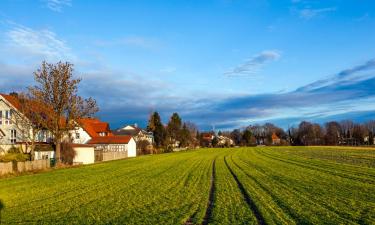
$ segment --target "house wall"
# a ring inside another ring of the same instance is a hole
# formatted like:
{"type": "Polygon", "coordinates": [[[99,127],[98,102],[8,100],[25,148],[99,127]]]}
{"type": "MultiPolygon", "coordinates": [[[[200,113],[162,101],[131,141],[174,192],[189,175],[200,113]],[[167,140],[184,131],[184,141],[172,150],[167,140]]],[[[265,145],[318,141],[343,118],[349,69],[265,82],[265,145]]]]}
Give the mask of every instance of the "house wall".
{"type": "Polygon", "coordinates": [[[72,142],[76,144],[86,144],[91,138],[89,134],[82,128],[81,127],[73,131],[70,131],[71,136],[73,139],[73,141],[72,142]],[[79,137],[77,140],[76,136],[76,133],[79,133],[79,137]]]}
{"type": "Polygon", "coordinates": [[[14,123],[10,124],[6,124],[5,113],[5,111],[14,110],[14,108],[6,102],[4,98],[1,95],[0,97],[0,111],[2,112],[2,116],[0,116],[1,123],[0,125],[0,129],[4,132],[5,136],[4,137],[0,137],[0,144],[3,145],[11,145],[7,147],[6,148],[5,146],[6,150],[10,148],[12,144],[11,141],[11,130],[15,129],[16,131],[17,137],[17,141],[21,141],[23,140],[19,140],[19,137],[22,132],[20,131],[14,123]]]}
{"type": "MultiPolygon", "coordinates": [[[[2,115],[0,115],[0,129],[4,132],[5,136],[0,135],[0,151],[3,150],[7,151],[13,146],[18,147],[20,146],[11,142],[11,130],[16,130],[16,142],[30,142],[33,138],[33,131],[30,125],[25,125],[27,120],[21,119],[23,120],[22,124],[18,123],[16,126],[14,118],[20,118],[20,117],[24,118],[16,108],[15,108],[9,103],[0,95],[0,110],[2,115]],[[13,116],[13,122],[10,118],[10,122],[6,122],[5,115],[5,111],[9,111],[12,110],[13,116]]],[[[35,138],[34,142],[51,142],[53,137],[50,131],[43,130],[39,131],[35,138]]]]}
{"type": "Polygon", "coordinates": [[[55,152],[53,151],[35,151],[34,154],[34,158],[35,156],[34,160],[38,160],[47,159],[55,158],[55,152]]]}
{"type": "Polygon", "coordinates": [[[76,155],[73,160],[74,163],[76,163],[91,164],[95,162],[95,158],[94,147],[74,147],[73,149],[75,150],[76,154],[76,155]]]}

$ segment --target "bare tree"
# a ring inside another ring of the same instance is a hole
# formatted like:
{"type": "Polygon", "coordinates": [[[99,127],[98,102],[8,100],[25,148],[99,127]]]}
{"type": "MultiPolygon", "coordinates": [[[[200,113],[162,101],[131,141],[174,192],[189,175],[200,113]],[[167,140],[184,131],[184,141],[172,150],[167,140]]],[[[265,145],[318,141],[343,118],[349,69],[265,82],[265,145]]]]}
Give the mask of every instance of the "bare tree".
{"type": "Polygon", "coordinates": [[[95,100],[91,98],[84,99],[78,95],[78,85],[82,79],[73,79],[73,64],[59,62],[56,64],[51,64],[44,61],[41,66],[34,74],[35,80],[37,84],[33,87],[29,87],[29,94],[32,100],[41,103],[46,106],[43,111],[45,119],[41,121],[41,126],[49,130],[52,134],[54,138],[54,143],[56,147],[56,158],[57,162],[61,162],[61,144],[65,136],[68,136],[69,130],[72,130],[76,128],[76,123],[81,118],[92,116],[98,111],[98,108],[95,100]]]}
{"type": "Polygon", "coordinates": [[[341,133],[342,133],[340,124],[334,121],[333,121],[325,124],[326,133],[325,136],[325,140],[327,145],[338,145],[340,141],[341,133]]]}

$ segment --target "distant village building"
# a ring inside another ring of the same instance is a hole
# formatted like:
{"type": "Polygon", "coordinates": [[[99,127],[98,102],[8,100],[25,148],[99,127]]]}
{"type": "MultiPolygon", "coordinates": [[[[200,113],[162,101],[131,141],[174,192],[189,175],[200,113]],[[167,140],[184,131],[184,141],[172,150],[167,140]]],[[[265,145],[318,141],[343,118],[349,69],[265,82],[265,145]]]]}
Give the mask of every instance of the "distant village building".
{"type": "Polygon", "coordinates": [[[234,145],[234,141],[231,138],[221,135],[217,136],[216,136],[218,140],[218,146],[226,146],[224,147],[229,146],[227,147],[232,146],[234,145]]]}
{"type": "Polygon", "coordinates": [[[272,141],[272,145],[279,145],[281,143],[281,139],[275,134],[277,133],[272,133],[272,137],[271,135],[272,141]]]}
{"type": "Polygon", "coordinates": [[[201,143],[202,141],[201,145],[203,145],[205,147],[212,147],[212,141],[214,138],[214,134],[212,132],[209,132],[205,133],[201,133],[201,143]]]}
{"type": "Polygon", "coordinates": [[[149,132],[138,127],[137,124],[133,124],[135,125],[127,125],[122,128],[113,131],[113,134],[121,136],[128,135],[132,136],[136,142],[145,140],[146,141],[147,141],[152,145],[154,141],[154,137],[152,132],[149,132]]]}

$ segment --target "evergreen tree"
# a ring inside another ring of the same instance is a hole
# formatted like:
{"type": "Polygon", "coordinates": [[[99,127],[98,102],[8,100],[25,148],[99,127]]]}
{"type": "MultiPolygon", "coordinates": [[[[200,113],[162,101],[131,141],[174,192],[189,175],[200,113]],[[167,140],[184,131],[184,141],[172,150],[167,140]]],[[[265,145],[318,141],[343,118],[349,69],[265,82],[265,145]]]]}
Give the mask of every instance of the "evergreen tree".
{"type": "Polygon", "coordinates": [[[181,144],[180,142],[181,147],[188,147],[190,144],[192,140],[191,134],[190,131],[185,123],[184,122],[181,132],[180,138],[181,144]]]}
{"type": "Polygon", "coordinates": [[[167,126],[168,137],[169,141],[181,141],[182,120],[178,114],[179,113],[173,113],[167,126]]]}
{"type": "Polygon", "coordinates": [[[156,147],[159,148],[163,146],[165,142],[166,134],[166,132],[161,120],[160,116],[158,112],[154,112],[150,117],[147,128],[148,131],[153,132],[155,144],[156,147]]]}

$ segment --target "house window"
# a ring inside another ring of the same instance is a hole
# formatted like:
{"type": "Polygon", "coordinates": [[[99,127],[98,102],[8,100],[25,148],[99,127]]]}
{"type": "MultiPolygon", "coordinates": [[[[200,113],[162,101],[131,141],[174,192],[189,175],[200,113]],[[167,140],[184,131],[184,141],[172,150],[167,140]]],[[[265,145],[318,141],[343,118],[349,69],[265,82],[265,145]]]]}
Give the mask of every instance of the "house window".
{"type": "Polygon", "coordinates": [[[16,130],[12,129],[14,130],[11,130],[11,136],[10,134],[11,139],[11,143],[14,144],[16,144],[17,140],[17,134],[16,130]]]}
{"type": "Polygon", "coordinates": [[[10,111],[8,110],[6,110],[5,113],[5,124],[9,124],[10,115],[10,111]]]}
{"type": "Polygon", "coordinates": [[[0,125],[2,125],[2,121],[3,117],[2,111],[0,111],[0,125]]]}
{"type": "Polygon", "coordinates": [[[80,139],[80,134],[81,133],[77,132],[75,134],[76,139],[80,139]]]}

